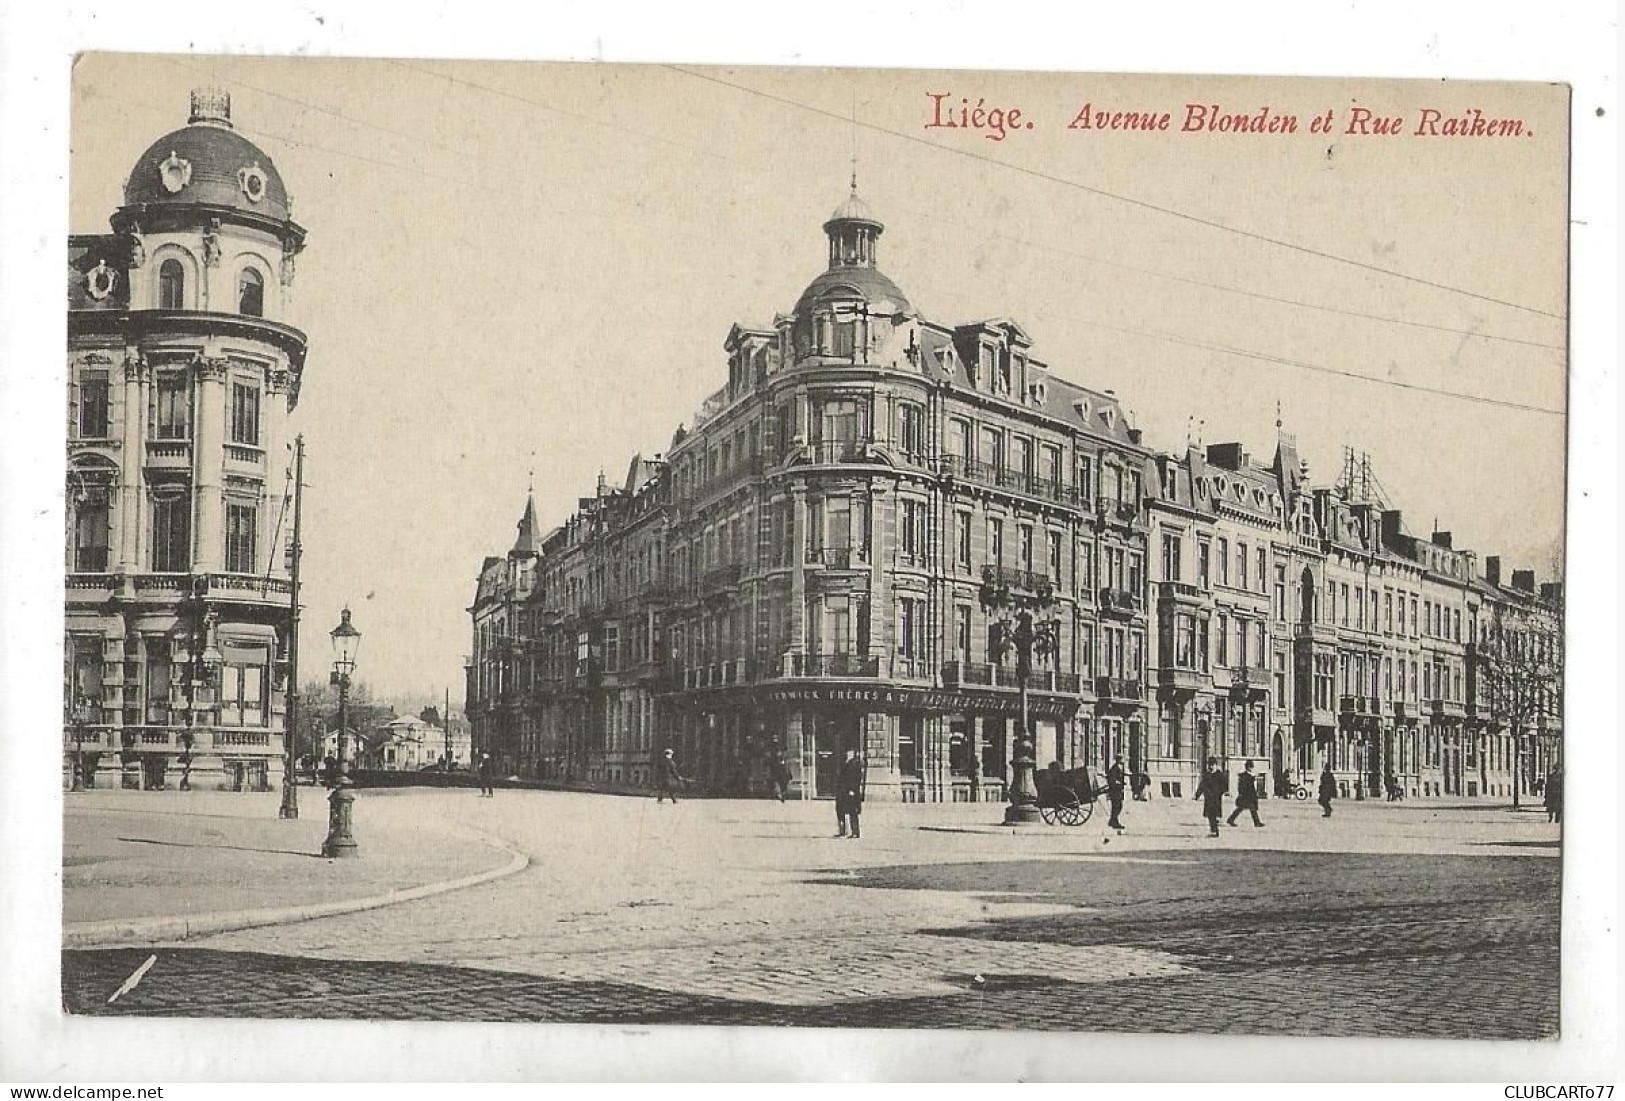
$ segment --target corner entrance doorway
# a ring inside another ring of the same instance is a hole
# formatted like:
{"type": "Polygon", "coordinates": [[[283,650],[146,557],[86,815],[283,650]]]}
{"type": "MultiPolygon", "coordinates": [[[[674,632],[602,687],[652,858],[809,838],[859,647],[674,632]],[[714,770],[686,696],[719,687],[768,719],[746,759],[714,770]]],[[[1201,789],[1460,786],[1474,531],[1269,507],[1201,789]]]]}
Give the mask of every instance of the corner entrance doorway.
{"type": "Polygon", "coordinates": [[[860,729],[863,716],[859,714],[841,713],[820,713],[815,718],[815,795],[821,798],[834,798],[841,763],[848,749],[860,749],[860,729]]]}

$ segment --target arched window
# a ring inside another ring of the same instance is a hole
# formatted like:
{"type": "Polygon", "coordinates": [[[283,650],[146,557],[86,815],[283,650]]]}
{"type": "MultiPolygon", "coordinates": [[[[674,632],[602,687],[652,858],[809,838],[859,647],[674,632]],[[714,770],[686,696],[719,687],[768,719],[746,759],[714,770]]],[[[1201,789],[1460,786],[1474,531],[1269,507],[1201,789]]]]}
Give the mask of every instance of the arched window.
{"type": "Polygon", "coordinates": [[[159,267],[159,308],[163,310],[180,310],[184,308],[185,274],[184,267],[178,259],[167,259],[159,267]]]}
{"type": "Polygon", "coordinates": [[[263,278],[254,268],[244,268],[240,274],[238,285],[238,295],[239,313],[251,316],[263,316],[264,299],[263,278]]]}

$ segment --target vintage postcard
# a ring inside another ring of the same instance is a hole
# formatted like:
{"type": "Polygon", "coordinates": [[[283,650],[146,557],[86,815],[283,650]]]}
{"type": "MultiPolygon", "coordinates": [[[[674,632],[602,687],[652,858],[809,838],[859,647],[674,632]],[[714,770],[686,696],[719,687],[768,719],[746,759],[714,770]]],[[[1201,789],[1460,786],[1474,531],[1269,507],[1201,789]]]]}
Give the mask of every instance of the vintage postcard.
{"type": "Polygon", "coordinates": [[[1559,1037],[1570,91],[1518,83],[89,54],[73,70],[67,309],[62,1003],[69,1014],[1545,1040],[1559,1037]]]}

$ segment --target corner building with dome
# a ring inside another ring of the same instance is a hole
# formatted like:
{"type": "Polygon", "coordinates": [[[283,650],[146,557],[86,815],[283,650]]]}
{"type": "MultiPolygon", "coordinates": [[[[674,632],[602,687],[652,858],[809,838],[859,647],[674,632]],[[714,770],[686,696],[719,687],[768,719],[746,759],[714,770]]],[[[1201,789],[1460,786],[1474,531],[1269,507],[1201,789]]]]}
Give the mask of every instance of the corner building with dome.
{"type": "Polygon", "coordinates": [[[1020,324],[1004,317],[949,326],[925,319],[877,263],[883,226],[854,189],[826,222],[827,267],[770,327],[733,326],[724,343],[729,377],[658,457],[635,457],[623,482],[600,486],[561,527],[542,532],[529,501],[512,551],[484,562],[475,601],[467,703],[477,745],[519,776],[618,785],[646,784],[656,755],[672,747],[684,773],[706,791],[761,792],[772,758],[782,753],[801,797],[830,796],[844,751],[856,748],[867,762],[869,797],[922,803],[1004,799],[1021,709],[1014,659],[996,660],[993,623],[979,596],[988,583],[1019,599],[1037,600],[1057,646],[1027,677],[1037,763],[1071,766],[1119,754],[1141,766],[1146,752],[1146,476],[1151,457],[1113,394],[1080,387],[1051,373],[1020,324]]]}
{"type": "Polygon", "coordinates": [[[154,141],[132,167],[108,233],[70,236],[68,263],[68,401],[64,731],[64,779],[96,786],[257,790],[267,788],[282,754],[291,586],[285,553],[291,522],[287,419],[298,398],[308,342],[289,322],[295,259],[306,241],[283,181],[269,155],[234,130],[228,93],[208,89],[193,92],[187,125],[154,141]]]}
{"type": "Polygon", "coordinates": [[[1237,441],[1153,453],[1111,392],[1083,388],[1052,373],[1019,323],[1003,317],[949,326],[925,318],[877,264],[883,226],[853,189],[826,223],[827,267],[770,327],[733,326],[724,343],[729,377],[659,456],[634,456],[618,485],[604,479],[563,524],[544,532],[528,500],[512,550],[483,562],[473,605],[467,703],[477,748],[520,777],[618,788],[645,786],[665,748],[700,791],[764,795],[774,760],[782,755],[801,798],[830,796],[846,749],[863,754],[869,797],[914,802],[1003,801],[1014,778],[1022,673],[996,635],[1011,603],[1024,603],[1051,644],[1025,675],[1035,765],[1103,769],[1119,754],[1155,798],[1189,798],[1210,756],[1231,776],[1254,759],[1267,796],[1306,795],[1329,766],[1340,798],[1501,798],[1535,791],[1561,759],[1563,585],[1457,546],[1449,530],[1413,535],[1352,451],[1335,486],[1312,485],[1293,436],[1279,432],[1271,460],[1256,462],[1237,441]]]}

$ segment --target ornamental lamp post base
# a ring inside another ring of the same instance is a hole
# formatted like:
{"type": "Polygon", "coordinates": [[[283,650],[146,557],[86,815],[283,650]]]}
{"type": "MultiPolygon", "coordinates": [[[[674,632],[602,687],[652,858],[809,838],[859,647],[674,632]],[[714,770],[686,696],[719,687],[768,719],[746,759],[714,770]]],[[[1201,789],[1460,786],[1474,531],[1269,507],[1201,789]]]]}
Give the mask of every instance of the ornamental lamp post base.
{"type": "Polygon", "coordinates": [[[1024,752],[1013,760],[1013,777],[1009,795],[1010,802],[1006,809],[1004,823],[1008,825],[1025,825],[1041,823],[1042,819],[1038,805],[1035,770],[1035,762],[1031,755],[1029,744],[1024,742],[1021,747],[1024,752]]]}
{"type": "Polygon", "coordinates": [[[322,846],[322,856],[329,858],[352,857],[358,856],[358,845],[352,833],[352,820],[354,795],[350,788],[350,782],[347,777],[340,780],[330,796],[330,816],[329,833],[322,846]]]}
{"type": "Polygon", "coordinates": [[[1004,820],[1004,825],[1024,825],[1041,824],[1042,820],[1038,805],[1029,803],[1011,803],[1006,809],[1004,820]]]}
{"type": "Polygon", "coordinates": [[[296,784],[292,776],[285,774],[282,785],[281,802],[279,806],[279,819],[288,820],[296,820],[300,817],[296,784]]]}

